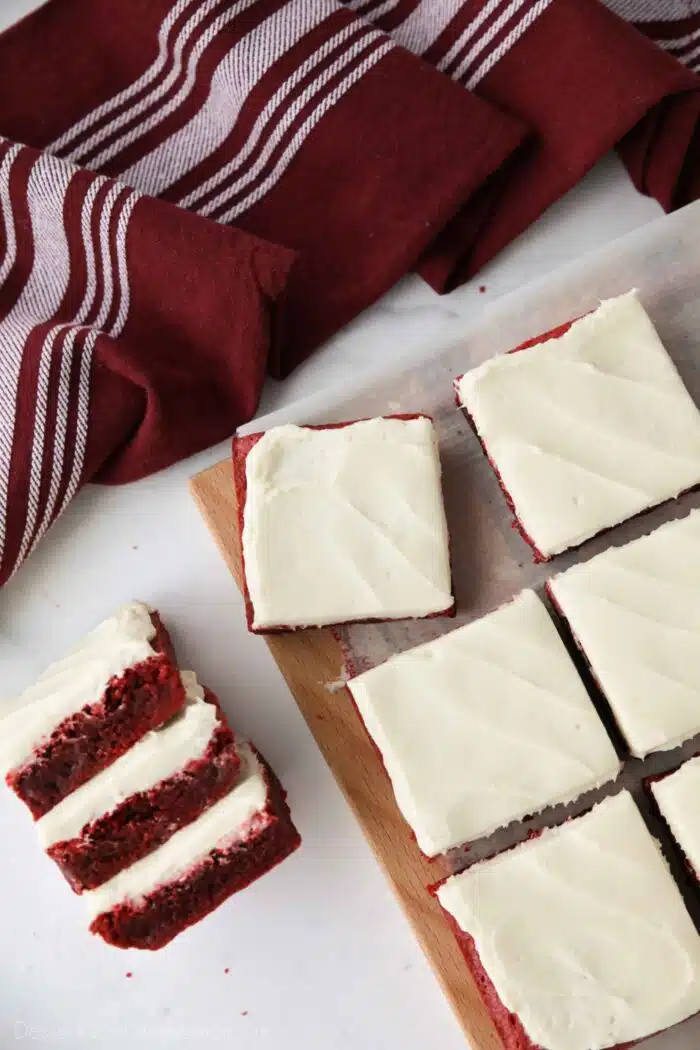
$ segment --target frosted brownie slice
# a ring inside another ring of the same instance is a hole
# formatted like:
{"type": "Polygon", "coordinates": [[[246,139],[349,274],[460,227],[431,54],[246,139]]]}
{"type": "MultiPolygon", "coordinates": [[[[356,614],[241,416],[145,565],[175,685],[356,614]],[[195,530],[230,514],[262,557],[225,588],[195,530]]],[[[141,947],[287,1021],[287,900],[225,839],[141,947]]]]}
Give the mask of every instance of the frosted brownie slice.
{"type": "Polygon", "coordinates": [[[624,546],[613,548],[548,580],[547,591],[575,638],[611,708],[632,753],[640,758],[654,751],[672,748],[700,732],[700,512],[694,512],[624,546]]]}
{"type": "Polygon", "coordinates": [[[694,874],[696,879],[700,879],[700,756],[687,762],[673,773],[647,782],[660,812],[667,824],[676,842],[685,855],[688,865],[694,874]]]}
{"type": "Polygon", "coordinates": [[[542,561],[681,493],[700,483],[700,414],[645,311],[633,292],[602,303],[596,311],[511,353],[493,358],[456,380],[457,399],[470,420],[495,471],[522,532],[542,561]]]}
{"type": "Polygon", "coordinates": [[[700,939],[659,848],[649,832],[629,793],[625,792],[604,801],[583,816],[445,881],[436,894],[456,933],[466,961],[506,1050],[599,1050],[631,1044],[680,1023],[700,1011],[700,939]]]}
{"type": "Polygon", "coordinates": [[[516,599],[480,620],[447,633],[436,640],[403,653],[349,681],[349,689],[391,779],[397,803],[424,854],[431,857],[481,837],[552,804],[569,801],[615,777],[621,769],[617,754],[544,605],[532,591],[523,591],[516,599]]]}
{"type": "Polygon", "coordinates": [[[92,631],[70,655],[49,667],[35,684],[19,697],[17,709],[0,721],[0,771],[7,783],[38,819],[69,794],[118,758],[144,735],[159,726],[184,706],[185,692],[175,663],[170,640],[157,614],[143,604],[135,602],[124,606],[92,631]]]}
{"type": "Polygon", "coordinates": [[[248,620],[251,631],[277,631],[358,621],[415,618],[450,614],[454,612],[447,527],[443,505],[438,444],[432,421],[423,415],[371,419],[326,427],[279,426],[265,433],[233,439],[233,463],[238,502],[248,620]]]}
{"type": "Polygon", "coordinates": [[[76,892],[93,889],[163,844],[172,834],[189,823],[229,791],[236,783],[240,761],[233,736],[214,694],[203,689],[192,672],[184,670],[182,677],[188,699],[183,709],[160,728],[152,730],[112,764],[71,793],[36,823],[41,843],[76,892]]]}
{"type": "Polygon", "coordinates": [[[194,821],[175,833],[167,842],[96,889],[83,894],[91,919],[90,929],[112,945],[122,948],[158,949],[220,905],[224,900],[273,868],[298,847],[300,839],[291,819],[282,787],[251,745],[240,745],[241,775],[235,787],[194,821]]]}

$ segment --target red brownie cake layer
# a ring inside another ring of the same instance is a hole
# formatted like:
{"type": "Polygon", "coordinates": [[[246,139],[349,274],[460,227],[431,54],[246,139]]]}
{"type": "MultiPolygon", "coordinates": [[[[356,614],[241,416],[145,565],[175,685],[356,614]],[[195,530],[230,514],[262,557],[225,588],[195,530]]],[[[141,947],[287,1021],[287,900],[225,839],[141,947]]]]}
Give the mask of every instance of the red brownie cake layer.
{"type": "Polygon", "coordinates": [[[2,721],[0,756],[7,784],[28,807],[36,819],[42,817],[67,796],[119,758],[148,732],[159,727],[183,707],[186,695],[174,660],[171,641],[157,614],[135,602],[98,627],[72,655],[49,668],[33,687],[24,694],[21,705],[2,721]]]}
{"type": "Polygon", "coordinates": [[[94,892],[84,896],[93,915],[90,930],[115,947],[157,950],[222,904],[228,897],[244,888],[280,863],[300,845],[300,837],[292,822],[284,791],[275,776],[254,748],[244,745],[241,749],[243,764],[240,783],[231,792],[190,825],[173,836],[163,847],[94,892]]]}
{"type": "Polygon", "coordinates": [[[153,659],[129,669],[109,684],[102,699],[62,722],[35,754],[31,762],[7,775],[7,783],[26,804],[35,818],[41,817],[64,798],[122,755],[150,730],[158,727],[180,710],[185,699],[177,669],[165,659],[153,659]]]}
{"type": "MultiPolygon", "coordinates": [[[[242,540],[243,536],[247,490],[246,460],[250,452],[265,435],[265,431],[241,437],[234,437],[232,445],[232,459],[234,486],[236,491],[238,530],[243,581],[242,582],[248,628],[253,633],[286,633],[303,628],[283,624],[262,628],[255,626],[255,615],[247,580],[245,557],[242,540]]],[[[344,429],[368,420],[353,420],[344,422],[324,425],[304,425],[303,430],[322,431],[344,429]]],[[[432,422],[431,417],[421,413],[390,414],[383,418],[404,421],[427,419],[432,422]]],[[[442,610],[426,614],[423,618],[452,617],[456,616],[456,603],[453,599],[451,604],[442,610]]],[[[328,626],[340,627],[350,623],[368,623],[387,622],[385,617],[372,617],[363,619],[338,622],[328,626]]]]}
{"type": "MultiPolygon", "coordinates": [[[[188,685],[188,705],[175,719],[146,736],[119,760],[56,807],[37,826],[43,842],[80,821],[85,813],[104,808],[105,812],[84,825],[77,836],[51,842],[46,851],[58,865],[72,888],[78,893],[97,887],[157,848],[229,792],[236,783],[240,762],[233,735],[213,693],[198,687],[193,675],[194,686],[188,685]],[[169,771],[175,766],[176,770],[146,789],[130,793],[129,785],[152,782],[159,774],[159,763],[169,771]],[[202,741],[203,733],[210,733],[208,741],[202,741]],[[112,808],[109,803],[122,797],[112,808]],[[208,716],[214,710],[214,723],[208,716]],[[194,751],[198,757],[188,758],[194,751]]],[[[190,674],[183,671],[183,680],[190,674]]]]}
{"type": "Polygon", "coordinates": [[[178,664],[173,644],[169,633],[162,621],[159,613],[155,610],[150,610],[150,620],[155,630],[155,634],[150,643],[154,650],[168,659],[174,665],[178,664]]]}

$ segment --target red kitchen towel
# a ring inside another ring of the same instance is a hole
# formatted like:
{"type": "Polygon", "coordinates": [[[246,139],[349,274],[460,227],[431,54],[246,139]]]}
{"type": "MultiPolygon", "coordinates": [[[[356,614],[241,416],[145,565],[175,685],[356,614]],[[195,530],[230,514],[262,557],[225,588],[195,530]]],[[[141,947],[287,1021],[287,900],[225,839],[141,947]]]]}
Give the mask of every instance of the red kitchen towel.
{"type": "Polygon", "coordinates": [[[607,7],[620,17],[630,22],[656,44],[696,73],[700,73],[700,3],[696,0],[604,0],[607,7]]]}
{"type": "MultiPolygon", "coordinates": [[[[671,113],[655,111],[620,144],[620,151],[637,186],[656,197],[665,208],[681,206],[700,197],[700,126],[698,101],[689,99],[683,107],[674,106],[671,113]],[[682,144],[690,138],[690,146],[685,152],[682,144]]],[[[700,75],[700,0],[605,0],[609,8],[632,23],[660,48],[694,73],[700,75]]]]}
{"type": "Polygon", "coordinates": [[[638,189],[655,196],[666,209],[700,196],[700,79],[690,70],[700,68],[700,13],[689,17],[693,0],[608,0],[609,10],[596,0],[345,0],[352,10],[391,33],[393,38],[493,105],[518,117],[535,130],[528,149],[520,154],[505,189],[484,220],[475,247],[471,215],[459,214],[426,253],[419,272],[438,290],[448,290],[466,280],[534,221],[553,202],[574,186],[594,163],[618,142],[638,189]],[[651,39],[647,39],[617,16],[636,21],[651,39]]]}
{"type": "Polygon", "coordinates": [[[92,479],[113,482],[130,481],[221,440],[255,411],[269,353],[272,305],[283,290],[294,254],[240,231],[205,220],[43,153],[0,139],[0,585],[10,577],[84,482],[92,479]]]}
{"type": "Polygon", "coordinates": [[[405,274],[458,210],[476,241],[499,170],[525,137],[523,125],[449,80],[333,0],[53,0],[0,38],[0,133],[112,176],[147,193],[298,250],[299,260],[290,279],[283,356],[270,364],[274,374],[284,374],[405,274]]]}

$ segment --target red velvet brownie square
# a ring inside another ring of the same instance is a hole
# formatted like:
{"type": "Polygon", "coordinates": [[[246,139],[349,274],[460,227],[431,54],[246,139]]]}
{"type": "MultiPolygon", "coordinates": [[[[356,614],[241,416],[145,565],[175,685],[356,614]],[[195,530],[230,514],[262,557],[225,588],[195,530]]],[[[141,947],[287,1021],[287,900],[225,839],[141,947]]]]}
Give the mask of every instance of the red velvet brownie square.
{"type": "Polygon", "coordinates": [[[539,560],[545,560],[700,484],[700,414],[645,311],[633,292],[602,303],[598,309],[566,326],[517,348],[520,352],[495,357],[455,380],[457,400],[473,427],[495,471],[519,529],[539,560]]]}
{"type": "Polygon", "coordinates": [[[66,658],[52,665],[18,700],[19,706],[0,722],[0,769],[8,784],[37,819],[47,813],[64,798],[121,756],[148,732],[164,723],[185,705],[185,693],[174,659],[170,639],[157,614],[141,603],[134,603],[121,607],[114,616],[104,621],[66,658]]]}
{"type": "Polygon", "coordinates": [[[299,846],[300,838],[292,822],[283,788],[252,745],[239,745],[242,772],[236,786],[194,821],[178,831],[156,850],[122,871],[100,887],[83,895],[91,918],[90,930],[112,945],[122,948],[159,949],[184,930],[203,918],[226,900],[277,865],[299,846]]]}
{"type": "Polygon", "coordinates": [[[322,427],[281,426],[264,433],[233,439],[233,465],[238,504],[248,626],[253,632],[269,632],[346,623],[454,615],[448,532],[442,497],[439,451],[433,421],[421,415],[383,417],[322,427]]]}
{"type": "Polygon", "coordinates": [[[402,653],[348,681],[347,687],[389,774],[398,806],[424,855],[432,857],[469,844],[549,806],[567,803],[615,778],[620,770],[619,758],[546,608],[534,591],[526,590],[486,616],[402,653]]]}
{"type": "Polygon", "coordinates": [[[70,794],[38,821],[37,829],[41,843],[76,892],[94,889],[163,844],[171,835],[192,821],[231,790],[237,779],[240,761],[232,733],[213,693],[203,689],[191,671],[181,672],[187,698],[184,708],[160,728],[152,730],[117,760],[70,794]]]}
{"type": "Polygon", "coordinates": [[[627,1046],[673,1026],[700,1012],[700,939],[657,842],[651,836],[630,794],[624,791],[603,801],[589,812],[443,882],[435,892],[458,938],[464,957],[506,1050],[607,1050],[627,1046]]]}

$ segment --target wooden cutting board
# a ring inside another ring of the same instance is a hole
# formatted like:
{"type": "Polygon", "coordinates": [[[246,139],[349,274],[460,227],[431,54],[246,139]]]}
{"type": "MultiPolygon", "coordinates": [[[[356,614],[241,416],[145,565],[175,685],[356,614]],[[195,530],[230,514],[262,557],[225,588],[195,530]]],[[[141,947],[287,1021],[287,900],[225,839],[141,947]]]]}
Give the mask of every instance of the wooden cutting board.
{"type": "MultiPolygon", "coordinates": [[[[450,873],[447,863],[441,859],[431,862],[423,858],[398,810],[387,775],[346,689],[330,692],[326,685],[339,679],[343,666],[342,653],[333,635],[327,630],[311,630],[292,634],[268,636],[267,643],[317,743],[386,874],[474,1050],[502,1050],[502,1045],[437,903],[425,889],[450,873]]],[[[190,481],[192,493],[235,581],[241,587],[241,563],[236,500],[230,461],[224,461],[198,475],[190,481]]]]}

